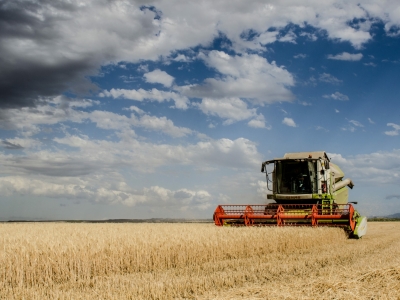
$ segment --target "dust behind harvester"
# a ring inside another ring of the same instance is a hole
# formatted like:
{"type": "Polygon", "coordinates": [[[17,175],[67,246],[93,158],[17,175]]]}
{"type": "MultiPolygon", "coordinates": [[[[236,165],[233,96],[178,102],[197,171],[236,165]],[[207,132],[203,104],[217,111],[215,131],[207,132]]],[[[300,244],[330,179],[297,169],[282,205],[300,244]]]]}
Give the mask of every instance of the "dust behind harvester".
{"type": "Polygon", "coordinates": [[[354,185],[350,179],[343,179],[344,174],[340,168],[331,162],[324,151],[316,152],[285,153],[285,157],[266,161],[262,163],[261,172],[266,173],[267,184],[268,188],[272,193],[267,195],[267,198],[276,202],[263,205],[219,205],[214,212],[214,221],[217,226],[231,225],[229,226],[319,226],[342,227],[353,237],[359,238],[366,234],[367,226],[367,218],[360,215],[354,208],[353,204],[357,202],[348,202],[348,187],[352,189],[354,185]]]}

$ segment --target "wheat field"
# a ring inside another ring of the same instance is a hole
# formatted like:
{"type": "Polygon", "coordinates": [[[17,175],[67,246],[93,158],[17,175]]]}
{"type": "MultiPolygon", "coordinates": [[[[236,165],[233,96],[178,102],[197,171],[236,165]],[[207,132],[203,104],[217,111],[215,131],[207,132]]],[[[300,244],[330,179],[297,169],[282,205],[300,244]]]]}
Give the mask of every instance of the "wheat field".
{"type": "Polygon", "coordinates": [[[0,224],[0,299],[278,299],[347,299],[357,297],[361,299],[400,299],[400,223],[369,223],[368,235],[360,240],[349,240],[340,228],[242,228],[216,227],[212,224],[137,224],[7,223],[0,224]]]}

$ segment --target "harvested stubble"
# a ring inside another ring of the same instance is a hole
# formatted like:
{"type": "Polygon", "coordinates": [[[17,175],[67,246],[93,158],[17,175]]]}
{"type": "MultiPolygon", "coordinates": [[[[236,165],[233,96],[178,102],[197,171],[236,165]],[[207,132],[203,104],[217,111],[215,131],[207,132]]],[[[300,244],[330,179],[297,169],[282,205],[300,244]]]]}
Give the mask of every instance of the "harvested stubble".
{"type": "Polygon", "coordinates": [[[255,299],[277,298],[290,299],[306,298],[345,299],[351,296],[388,299],[398,297],[400,288],[400,244],[398,223],[372,223],[369,235],[358,241],[348,240],[341,229],[332,228],[218,228],[211,224],[95,224],[30,223],[26,224],[0,224],[1,268],[0,299],[178,299],[182,298],[255,299]]]}

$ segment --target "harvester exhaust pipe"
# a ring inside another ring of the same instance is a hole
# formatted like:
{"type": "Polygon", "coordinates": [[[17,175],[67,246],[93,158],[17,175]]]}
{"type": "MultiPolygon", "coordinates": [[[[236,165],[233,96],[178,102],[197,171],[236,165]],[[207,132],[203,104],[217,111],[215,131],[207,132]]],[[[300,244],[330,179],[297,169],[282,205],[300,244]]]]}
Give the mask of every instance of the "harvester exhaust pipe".
{"type": "Polygon", "coordinates": [[[339,182],[334,185],[334,189],[333,190],[334,192],[346,186],[348,186],[352,189],[354,186],[354,184],[351,179],[346,179],[344,180],[343,180],[339,182]]]}

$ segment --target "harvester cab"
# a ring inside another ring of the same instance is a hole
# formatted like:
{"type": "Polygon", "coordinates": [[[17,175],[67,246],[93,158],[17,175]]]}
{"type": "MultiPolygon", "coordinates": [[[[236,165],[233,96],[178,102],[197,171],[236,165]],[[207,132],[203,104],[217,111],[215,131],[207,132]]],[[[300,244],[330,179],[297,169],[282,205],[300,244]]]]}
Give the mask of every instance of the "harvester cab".
{"type": "Polygon", "coordinates": [[[271,203],[260,205],[219,205],[214,214],[215,225],[248,226],[324,226],[343,227],[351,237],[359,238],[366,234],[367,226],[367,218],[360,215],[354,208],[353,204],[357,202],[348,202],[348,188],[352,189],[354,185],[350,179],[343,179],[344,173],[338,166],[332,163],[324,151],[314,152],[286,153],[284,157],[262,162],[261,171],[266,174],[267,186],[270,192],[267,196],[271,203]]]}

